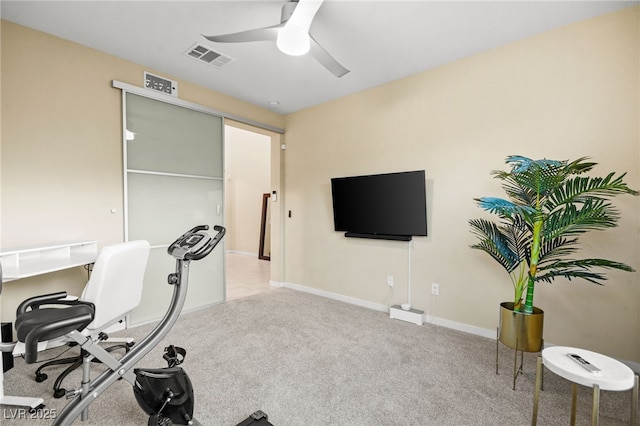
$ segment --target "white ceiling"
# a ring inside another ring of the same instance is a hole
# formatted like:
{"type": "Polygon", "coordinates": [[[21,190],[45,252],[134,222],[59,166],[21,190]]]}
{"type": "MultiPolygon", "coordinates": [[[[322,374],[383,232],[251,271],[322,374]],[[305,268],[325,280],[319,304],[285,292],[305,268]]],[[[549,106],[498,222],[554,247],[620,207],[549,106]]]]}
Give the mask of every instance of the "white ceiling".
{"type": "Polygon", "coordinates": [[[328,0],[321,6],[311,26],[311,34],[330,54],[351,72],[339,79],[310,57],[290,57],[279,52],[273,42],[226,44],[207,41],[202,35],[216,35],[279,24],[282,5],[287,0],[230,1],[19,1],[1,0],[0,16],[4,19],[64,38],[145,66],[164,76],[180,78],[251,103],[284,114],[360,91],[570,23],[638,4],[638,0],[625,2],[615,1],[415,1],[328,0]],[[201,43],[236,60],[218,69],[183,54],[195,43],[201,43]],[[271,101],[280,102],[277,107],[269,107],[271,101]]]}

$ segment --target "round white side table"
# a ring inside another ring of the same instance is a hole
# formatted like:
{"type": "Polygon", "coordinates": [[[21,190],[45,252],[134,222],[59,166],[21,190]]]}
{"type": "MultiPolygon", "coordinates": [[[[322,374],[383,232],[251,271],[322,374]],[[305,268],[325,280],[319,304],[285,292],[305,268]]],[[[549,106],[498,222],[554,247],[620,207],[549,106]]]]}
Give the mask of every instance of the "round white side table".
{"type": "Polygon", "coordinates": [[[577,384],[593,388],[592,419],[592,425],[598,425],[600,390],[615,391],[623,391],[632,390],[631,413],[631,425],[637,425],[638,397],[639,380],[632,370],[624,364],[610,357],[594,352],[577,348],[561,346],[555,346],[544,349],[538,358],[532,424],[536,425],[543,364],[553,373],[572,382],[572,396],[571,425],[575,425],[577,394],[577,384]],[[602,371],[596,373],[592,373],[571,359],[567,354],[576,354],[602,371]]]}

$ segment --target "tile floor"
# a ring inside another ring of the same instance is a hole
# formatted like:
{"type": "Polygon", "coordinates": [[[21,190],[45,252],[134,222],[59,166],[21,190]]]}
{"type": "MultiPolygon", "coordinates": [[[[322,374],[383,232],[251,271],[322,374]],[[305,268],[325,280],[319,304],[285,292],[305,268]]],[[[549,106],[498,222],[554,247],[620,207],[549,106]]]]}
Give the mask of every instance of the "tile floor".
{"type": "Polygon", "coordinates": [[[265,291],[269,291],[274,288],[269,284],[270,278],[270,262],[265,260],[260,260],[257,256],[226,252],[226,283],[227,287],[226,292],[227,300],[232,300],[260,293],[265,291]]]}

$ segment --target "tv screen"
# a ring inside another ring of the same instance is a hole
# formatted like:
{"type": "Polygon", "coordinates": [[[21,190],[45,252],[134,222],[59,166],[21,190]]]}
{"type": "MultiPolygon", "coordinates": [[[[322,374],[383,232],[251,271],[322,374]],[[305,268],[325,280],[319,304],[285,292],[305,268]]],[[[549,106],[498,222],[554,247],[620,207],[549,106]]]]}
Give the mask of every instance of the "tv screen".
{"type": "Polygon", "coordinates": [[[347,231],[346,236],[410,240],[412,236],[427,236],[425,170],[361,176],[341,177],[332,178],[331,183],[335,231],[347,231]]]}

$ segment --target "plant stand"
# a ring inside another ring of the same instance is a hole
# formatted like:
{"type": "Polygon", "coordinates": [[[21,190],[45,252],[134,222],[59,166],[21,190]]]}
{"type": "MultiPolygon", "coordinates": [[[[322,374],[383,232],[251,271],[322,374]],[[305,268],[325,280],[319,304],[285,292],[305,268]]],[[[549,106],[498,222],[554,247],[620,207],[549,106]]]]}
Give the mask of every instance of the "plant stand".
{"type": "Polygon", "coordinates": [[[542,337],[544,311],[534,307],[534,313],[528,314],[513,311],[513,302],[504,302],[500,304],[500,312],[499,325],[497,329],[496,348],[496,374],[499,374],[499,344],[501,343],[508,347],[514,349],[513,370],[513,390],[515,390],[517,376],[524,373],[523,366],[524,356],[524,352],[541,352],[544,345],[544,341],[542,337]],[[518,366],[518,351],[520,354],[520,362],[518,366]]]}
{"type": "MultiPolygon", "coordinates": [[[[512,387],[515,391],[516,380],[519,374],[524,374],[523,366],[524,352],[541,352],[539,351],[527,351],[519,350],[516,342],[516,346],[514,349],[513,372],[513,385],[512,387]],[[520,363],[518,366],[518,351],[520,354],[520,363]]],[[[496,351],[496,374],[499,374],[499,347],[500,341],[499,337],[501,329],[497,328],[496,351]]]]}

